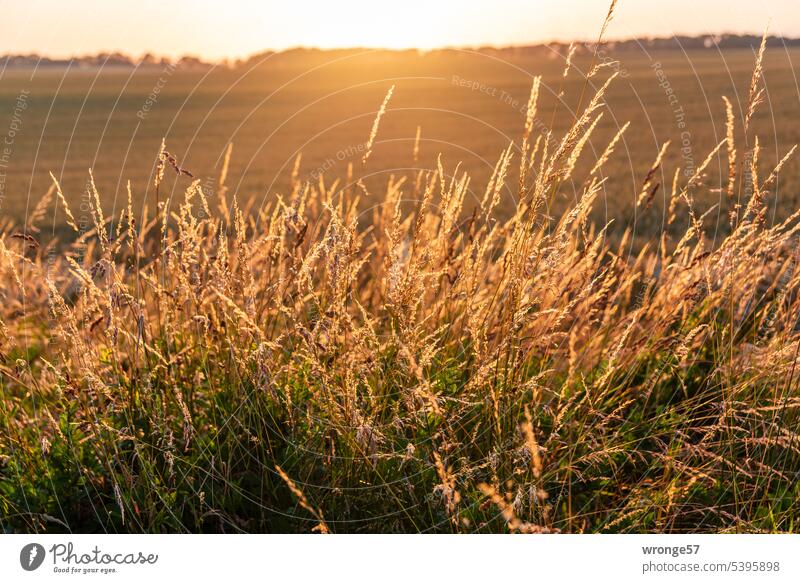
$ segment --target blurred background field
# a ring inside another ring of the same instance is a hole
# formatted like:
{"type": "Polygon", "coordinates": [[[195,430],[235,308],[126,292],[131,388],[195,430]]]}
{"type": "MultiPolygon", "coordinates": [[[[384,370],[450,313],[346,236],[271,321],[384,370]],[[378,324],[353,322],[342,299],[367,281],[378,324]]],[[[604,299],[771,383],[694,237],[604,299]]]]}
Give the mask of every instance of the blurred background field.
{"type": "MultiPolygon", "coordinates": [[[[300,177],[329,184],[336,178],[346,179],[348,163],[370,191],[379,192],[390,174],[403,175],[410,169],[435,168],[439,153],[447,173],[458,164],[472,176],[473,201],[479,200],[499,154],[511,141],[519,145],[533,75],[544,76],[535,134],[541,134],[555,119],[554,138],[559,141],[579,101],[585,102],[611,73],[617,73],[601,120],[572,183],[564,184],[554,202],[553,214],[573,203],[586,171],[625,122],[632,123],[605,170],[606,186],[592,218],[601,224],[614,219],[617,237],[625,224],[634,227],[636,246],[660,234],[675,168],[696,168],[725,136],[724,94],[732,100],[740,131],[755,56],[751,49],[631,50],[617,52],[607,46],[595,61],[606,65],[587,82],[592,56],[578,55],[564,81],[565,52],[437,50],[433,52],[366,50],[297,50],[255,57],[235,68],[175,69],[167,67],[78,67],[6,68],[0,72],[0,134],[16,128],[8,146],[0,213],[21,220],[49,188],[51,170],[61,181],[68,200],[78,208],[91,166],[107,212],[117,214],[126,200],[126,182],[130,179],[138,211],[146,200],[153,206],[152,176],[162,137],[169,151],[208,188],[213,190],[228,143],[234,144],[227,184],[240,200],[254,198],[260,204],[287,190],[296,156],[302,152],[300,177]],[[659,173],[662,186],[647,212],[635,211],[635,201],[643,181],[663,142],[672,140],[659,173]],[[367,166],[362,165],[362,155],[377,110],[390,86],[396,86],[367,166]],[[418,159],[413,158],[418,126],[421,134],[418,159]]],[[[752,124],[762,140],[763,167],[770,167],[800,139],[800,93],[794,67],[800,48],[770,48],[765,59],[766,101],[752,124]]],[[[728,176],[725,147],[708,169],[707,188],[698,194],[701,211],[721,202],[720,213],[710,215],[707,225],[712,236],[726,232],[725,196],[714,191],[728,176]]],[[[800,182],[795,162],[791,160],[771,198],[770,223],[797,208],[800,182]]],[[[63,214],[57,211],[46,222],[54,234],[62,232],[63,214]]],[[[170,176],[167,185],[176,193],[190,183],[188,178],[170,176]]],[[[506,215],[516,202],[508,189],[500,206],[506,215]]],[[[675,228],[682,232],[686,222],[677,221],[675,228]]]]}

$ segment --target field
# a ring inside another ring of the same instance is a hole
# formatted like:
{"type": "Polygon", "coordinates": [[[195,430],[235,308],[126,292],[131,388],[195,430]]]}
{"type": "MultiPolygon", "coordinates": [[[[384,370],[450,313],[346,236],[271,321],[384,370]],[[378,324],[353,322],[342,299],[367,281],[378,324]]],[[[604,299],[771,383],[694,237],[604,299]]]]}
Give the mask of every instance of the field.
{"type": "Polygon", "coordinates": [[[120,71],[4,71],[3,104],[11,110],[28,87],[10,149],[0,237],[0,522],[5,532],[618,532],[797,532],[800,515],[800,373],[797,163],[790,153],[800,131],[792,54],[707,53],[621,56],[616,66],[603,55],[577,58],[565,79],[563,60],[494,60],[485,54],[366,54],[325,65],[336,53],[291,54],[253,70],[161,73],[120,71]]]}
{"type": "MultiPolygon", "coordinates": [[[[537,56],[448,51],[425,54],[372,51],[299,51],[265,57],[236,70],[186,71],[167,69],[8,69],[0,73],[0,112],[10,120],[21,91],[30,92],[10,152],[0,209],[5,216],[23,218],[51,185],[49,171],[61,180],[67,200],[79,207],[91,166],[104,205],[117,212],[126,204],[126,182],[131,179],[137,213],[146,199],[153,208],[152,175],[162,137],[173,154],[212,191],[228,143],[235,145],[228,174],[231,189],[241,201],[255,200],[258,206],[287,192],[296,156],[302,153],[299,178],[307,180],[346,178],[348,163],[357,170],[376,110],[390,85],[397,85],[365,176],[358,175],[372,190],[382,191],[390,173],[401,174],[409,168],[435,169],[438,155],[449,170],[459,162],[473,178],[467,208],[476,203],[501,150],[519,139],[533,74],[543,76],[539,120],[533,133],[540,134],[551,126],[557,137],[573,122],[591,57],[576,57],[571,74],[563,81],[565,55],[537,56]],[[421,132],[418,158],[413,156],[417,127],[421,132]]],[[[605,113],[589,143],[583,165],[554,202],[554,214],[573,204],[581,189],[582,173],[626,121],[632,124],[605,170],[607,179],[592,218],[599,223],[633,224],[635,241],[644,242],[661,233],[666,215],[665,187],[658,192],[651,211],[644,216],[633,214],[638,188],[664,142],[672,140],[660,172],[661,184],[669,185],[678,166],[690,173],[724,136],[725,108],[720,96],[727,95],[740,110],[748,92],[754,56],[751,50],[662,51],[652,55],[640,50],[615,53],[607,47],[597,60],[621,74],[609,91],[605,113]]],[[[766,54],[767,102],[753,122],[761,137],[764,168],[771,167],[791,145],[800,142],[800,124],[784,122],[796,117],[800,95],[793,67],[798,51],[774,49],[766,54]]],[[[781,180],[770,203],[776,218],[785,218],[798,201],[796,172],[781,180]]],[[[501,215],[508,218],[516,204],[513,188],[502,192],[501,215]]],[[[722,156],[708,170],[718,182],[728,172],[722,156]]],[[[716,193],[704,193],[698,203],[704,209],[725,201],[716,193]]],[[[724,234],[726,221],[714,215],[708,225],[724,234]]],[[[47,219],[65,237],[63,214],[47,219]]],[[[181,180],[169,192],[182,192],[181,180]]],[[[687,226],[682,216],[677,228],[687,226]]]]}

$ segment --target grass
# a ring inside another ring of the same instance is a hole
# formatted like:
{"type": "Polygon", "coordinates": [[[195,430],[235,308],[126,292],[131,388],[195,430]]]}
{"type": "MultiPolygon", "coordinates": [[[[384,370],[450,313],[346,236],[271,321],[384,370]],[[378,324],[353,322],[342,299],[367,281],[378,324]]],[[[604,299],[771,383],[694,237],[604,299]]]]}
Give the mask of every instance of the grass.
{"type": "MultiPolygon", "coordinates": [[[[728,137],[708,151],[724,156],[726,175],[713,181],[702,156],[692,171],[661,184],[661,162],[652,159],[632,194],[640,214],[653,211],[654,190],[666,193],[666,225],[659,239],[631,257],[628,251],[632,228],[590,220],[603,186],[603,167],[619,156],[618,145],[582,164],[604,103],[608,70],[593,71],[580,114],[549,140],[533,128],[551,113],[540,105],[534,82],[520,137],[500,155],[487,182],[475,190],[466,171],[439,166],[385,178],[381,194],[362,181],[373,158],[363,151],[352,180],[307,182],[296,171],[284,196],[264,205],[241,205],[227,181],[228,157],[211,193],[162,147],[155,168],[150,212],[135,216],[131,193],[122,213],[107,217],[93,178],[82,208],[69,211],[77,239],[64,250],[54,238],[45,242],[41,222],[53,200],[65,214],[70,195],[58,183],[24,224],[3,228],[1,252],[0,523],[9,532],[795,532],[800,502],[798,331],[797,211],[775,225],[766,218],[778,171],[759,176],[761,152],[753,130],[728,116],[728,137]],[[716,188],[725,193],[729,236],[710,241],[707,210],[695,202],[716,188]],[[560,216],[545,211],[567,185],[579,185],[574,204],[560,216]],[[518,203],[505,218],[498,209],[505,189],[514,189],[518,203]],[[165,188],[165,173],[174,173],[183,194],[165,188]],[[688,226],[684,233],[668,228],[682,217],[688,226]],[[617,245],[607,235],[618,227],[617,245]]],[[[762,80],[759,61],[743,114],[758,106],[762,80]]]]}

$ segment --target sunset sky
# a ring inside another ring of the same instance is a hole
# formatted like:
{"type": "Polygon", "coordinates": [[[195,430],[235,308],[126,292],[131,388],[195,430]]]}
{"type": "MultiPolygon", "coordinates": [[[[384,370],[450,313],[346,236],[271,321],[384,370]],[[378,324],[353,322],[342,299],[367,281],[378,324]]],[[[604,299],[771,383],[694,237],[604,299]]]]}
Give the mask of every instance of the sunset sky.
{"type": "MultiPolygon", "coordinates": [[[[24,2],[0,0],[4,17],[0,21],[0,53],[37,53],[60,57],[107,51],[120,51],[135,55],[147,52],[171,56],[189,53],[211,59],[244,56],[267,49],[283,49],[297,46],[340,47],[364,46],[389,48],[529,44],[550,40],[586,39],[595,37],[609,4],[603,0],[409,0],[397,1],[363,0],[310,1],[204,0],[145,0],[131,1],[85,0],[28,0],[24,2]]],[[[800,7],[797,0],[620,0],[608,36],[615,38],[713,32],[761,32],[769,24],[772,33],[800,37],[800,7]]]]}

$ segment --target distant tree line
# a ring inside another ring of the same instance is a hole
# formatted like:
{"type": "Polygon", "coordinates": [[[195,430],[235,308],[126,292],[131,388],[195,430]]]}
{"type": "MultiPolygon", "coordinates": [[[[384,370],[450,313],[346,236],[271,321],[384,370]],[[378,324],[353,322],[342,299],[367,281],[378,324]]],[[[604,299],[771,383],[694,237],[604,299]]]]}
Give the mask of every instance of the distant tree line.
{"type": "MultiPolygon", "coordinates": [[[[0,56],[0,67],[63,67],[68,65],[82,67],[171,67],[183,69],[206,69],[216,65],[194,56],[185,56],[174,59],[147,54],[139,58],[117,52],[59,59],[35,54],[9,54],[0,56]]],[[[650,50],[722,50],[747,48],[756,50],[763,38],[759,35],[713,34],[694,36],[675,36],[659,38],[639,38],[604,42],[604,49],[616,52],[650,50]]],[[[311,58],[360,52],[364,50],[356,47],[345,49],[322,49],[301,47],[278,52],[266,51],[232,62],[226,60],[215,64],[230,67],[251,66],[268,60],[273,64],[311,58]]],[[[541,44],[501,47],[478,47],[470,50],[500,56],[551,56],[555,53],[566,53],[570,45],[567,41],[541,44]]],[[[768,36],[767,47],[800,47],[800,38],[768,36]]],[[[595,42],[580,41],[574,43],[577,54],[590,53],[595,49],[595,42]]],[[[374,51],[387,56],[393,55],[400,57],[418,51],[410,50],[386,50],[374,51]]],[[[456,52],[460,49],[443,48],[425,52],[432,55],[456,52]]]]}
{"type": "Polygon", "coordinates": [[[55,58],[34,54],[9,54],[0,56],[0,67],[64,67],[68,66],[79,67],[144,67],[163,68],[168,66],[185,69],[209,68],[214,65],[193,56],[185,56],[175,59],[171,59],[164,57],[158,57],[148,53],[141,57],[134,57],[118,52],[111,53],[99,53],[95,55],[79,56],[67,58],[55,58]]]}

